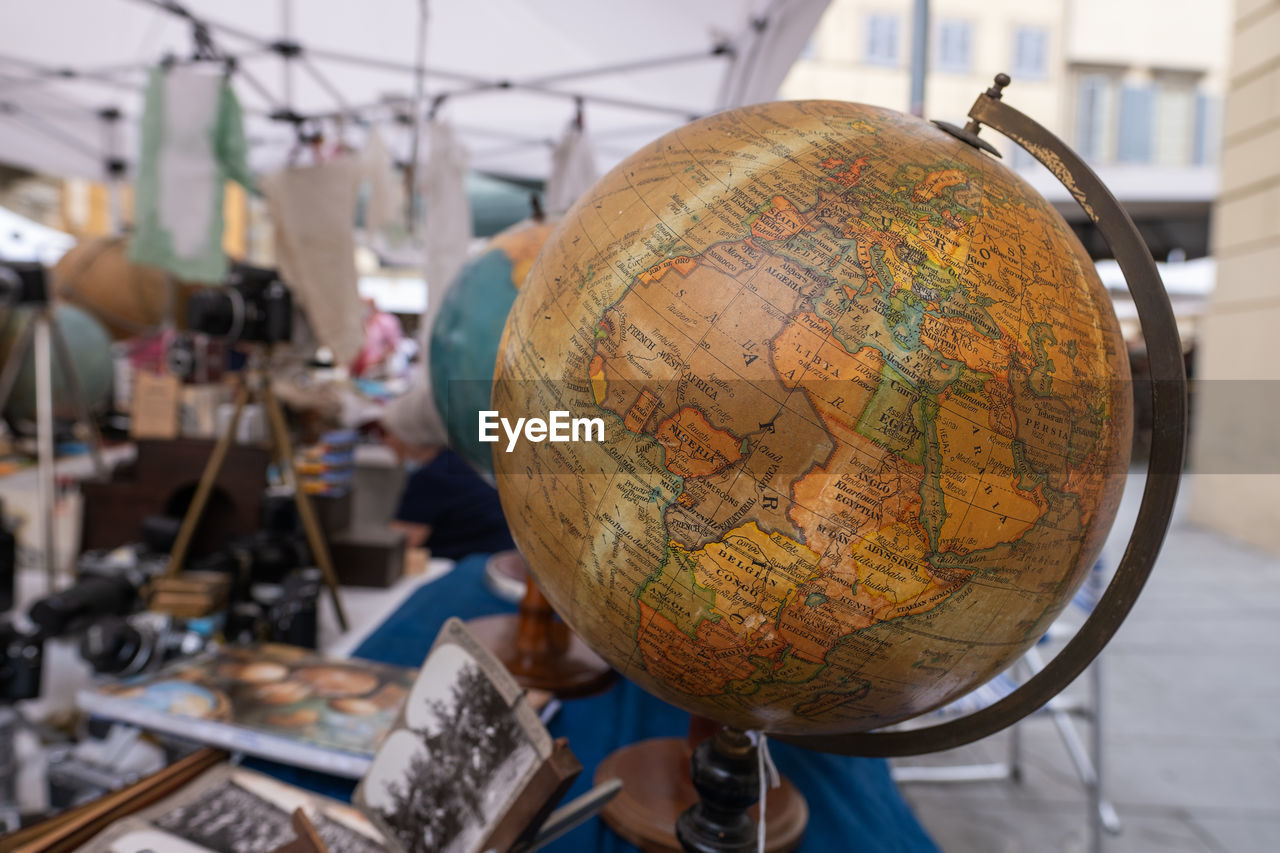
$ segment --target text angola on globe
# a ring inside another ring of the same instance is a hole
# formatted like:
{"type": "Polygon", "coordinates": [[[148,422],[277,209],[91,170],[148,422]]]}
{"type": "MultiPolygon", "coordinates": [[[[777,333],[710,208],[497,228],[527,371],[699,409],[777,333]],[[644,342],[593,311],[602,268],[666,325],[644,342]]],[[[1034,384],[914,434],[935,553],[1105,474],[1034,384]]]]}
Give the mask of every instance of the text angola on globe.
{"type": "Polygon", "coordinates": [[[604,442],[605,426],[604,418],[573,418],[568,410],[556,410],[549,412],[547,417],[516,418],[514,422],[500,415],[497,410],[481,410],[478,415],[478,441],[491,443],[500,441],[499,426],[507,439],[506,453],[511,453],[522,435],[525,440],[537,443],[546,440],[552,442],[604,442]]]}

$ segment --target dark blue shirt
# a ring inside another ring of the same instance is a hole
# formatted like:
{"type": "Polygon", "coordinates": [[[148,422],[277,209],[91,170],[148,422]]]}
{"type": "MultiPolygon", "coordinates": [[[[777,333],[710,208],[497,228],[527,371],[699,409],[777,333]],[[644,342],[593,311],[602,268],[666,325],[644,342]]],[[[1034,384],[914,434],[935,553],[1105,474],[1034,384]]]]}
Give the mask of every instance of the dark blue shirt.
{"type": "Polygon", "coordinates": [[[446,448],[430,462],[409,474],[396,515],[396,520],[408,523],[430,525],[431,532],[426,544],[433,556],[456,560],[473,553],[493,553],[515,547],[502,511],[496,490],[478,476],[458,454],[446,448]]]}

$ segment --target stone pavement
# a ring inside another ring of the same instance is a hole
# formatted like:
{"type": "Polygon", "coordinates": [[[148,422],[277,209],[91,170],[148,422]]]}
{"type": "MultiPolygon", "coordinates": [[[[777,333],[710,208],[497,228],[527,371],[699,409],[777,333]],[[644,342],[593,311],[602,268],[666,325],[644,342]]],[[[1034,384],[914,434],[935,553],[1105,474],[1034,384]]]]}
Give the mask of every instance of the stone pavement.
{"type": "MultiPolygon", "coordinates": [[[[1104,656],[1104,784],[1122,822],[1120,835],[1104,835],[1102,850],[1112,853],[1268,853],[1280,850],[1280,558],[1249,549],[1185,521],[1181,503],[1147,588],[1104,656]]],[[[1023,723],[1025,777],[1022,782],[910,783],[901,787],[923,822],[945,853],[1072,853],[1090,850],[1086,796],[1052,720],[1042,716],[1023,723]]],[[[1117,564],[1136,511],[1143,478],[1140,471],[1130,477],[1120,515],[1103,555],[1109,566],[1117,564]]],[[[1009,736],[1002,734],[960,750],[910,761],[914,763],[969,763],[1004,759],[1009,736]]],[[[1190,477],[1183,479],[1183,497],[1192,486],[1190,477]]]]}

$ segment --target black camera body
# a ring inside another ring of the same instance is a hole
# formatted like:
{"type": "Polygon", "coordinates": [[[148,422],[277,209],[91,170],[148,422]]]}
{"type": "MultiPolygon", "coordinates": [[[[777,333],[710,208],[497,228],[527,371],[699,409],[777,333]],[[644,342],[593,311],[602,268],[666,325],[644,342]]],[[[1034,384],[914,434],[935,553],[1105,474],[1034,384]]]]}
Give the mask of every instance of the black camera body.
{"type": "Polygon", "coordinates": [[[48,303],[49,295],[47,273],[43,265],[32,262],[0,262],[0,308],[10,308],[25,305],[43,305],[48,303]]]}
{"type": "Polygon", "coordinates": [[[44,649],[43,638],[18,630],[6,616],[0,620],[0,705],[38,697],[41,693],[44,649]]]}
{"type": "Polygon", "coordinates": [[[142,588],[151,577],[163,569],[165,564],[161,555],[139,555],[136,560],[116,563],[109,552],[89,551],[78,560],[76,584],[34,601],[28,610],[28,616],[42,637],[58,637],[78,632],[104,617],[125,617],[142,607],[142,588]]]}
{"type": "Polygon", "coordinates": [[[191,330],[230,341],[265,344],[284,343],[292,339],[293,311],[292,296],[275,271],[237,264],[229,275],[226,286],[198,291],[188,301],[188,325],[191,330]]]}

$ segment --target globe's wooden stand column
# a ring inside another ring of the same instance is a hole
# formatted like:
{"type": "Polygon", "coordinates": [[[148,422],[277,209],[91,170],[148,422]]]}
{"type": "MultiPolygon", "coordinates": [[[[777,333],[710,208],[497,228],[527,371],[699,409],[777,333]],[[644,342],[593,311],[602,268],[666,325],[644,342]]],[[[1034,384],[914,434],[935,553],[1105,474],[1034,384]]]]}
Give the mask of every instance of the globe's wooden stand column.
{"type": "MultiPolygon", "coordinates": [[[[500,614],[468,620],[467,626],[474,636],[494,653],[522,687],[552,692],[563,699],[589,695],[607,688],[615,678],[615,671],[559,619],[531,576],[527,577],[525,593],[517,614],[500,614]]],[[[508,552],[503,559],[521,559],[515,552],[508,552]]]]}
{"type": "MultiPolygon", "coordinates": [[[[743,733],[729,730],[710,720],[694,716],[688,738],[656,738],[623,747],[610,754],[600,763],[595,776],[596,785],[611,778],[622,779],[622,791],[603,809],[602,818],[615,832],[647,853],[678,853],[687,849],[720,853],[755,850],[759,783],[756,752],[743,733]],[[688,825],[682,834],[693,846],[683,847],[677,837],[677,819],[688,825]],[[698,814],[680,818],[697,805],[698,814]],[[691,764],[699,767],[691,774],[691,764]]],[[[766,851],[777,853],[794,850],[800,843],[808,818],[808,805],[797,789],[784,777],[781,786],[766,793],[766,851]]]]}

